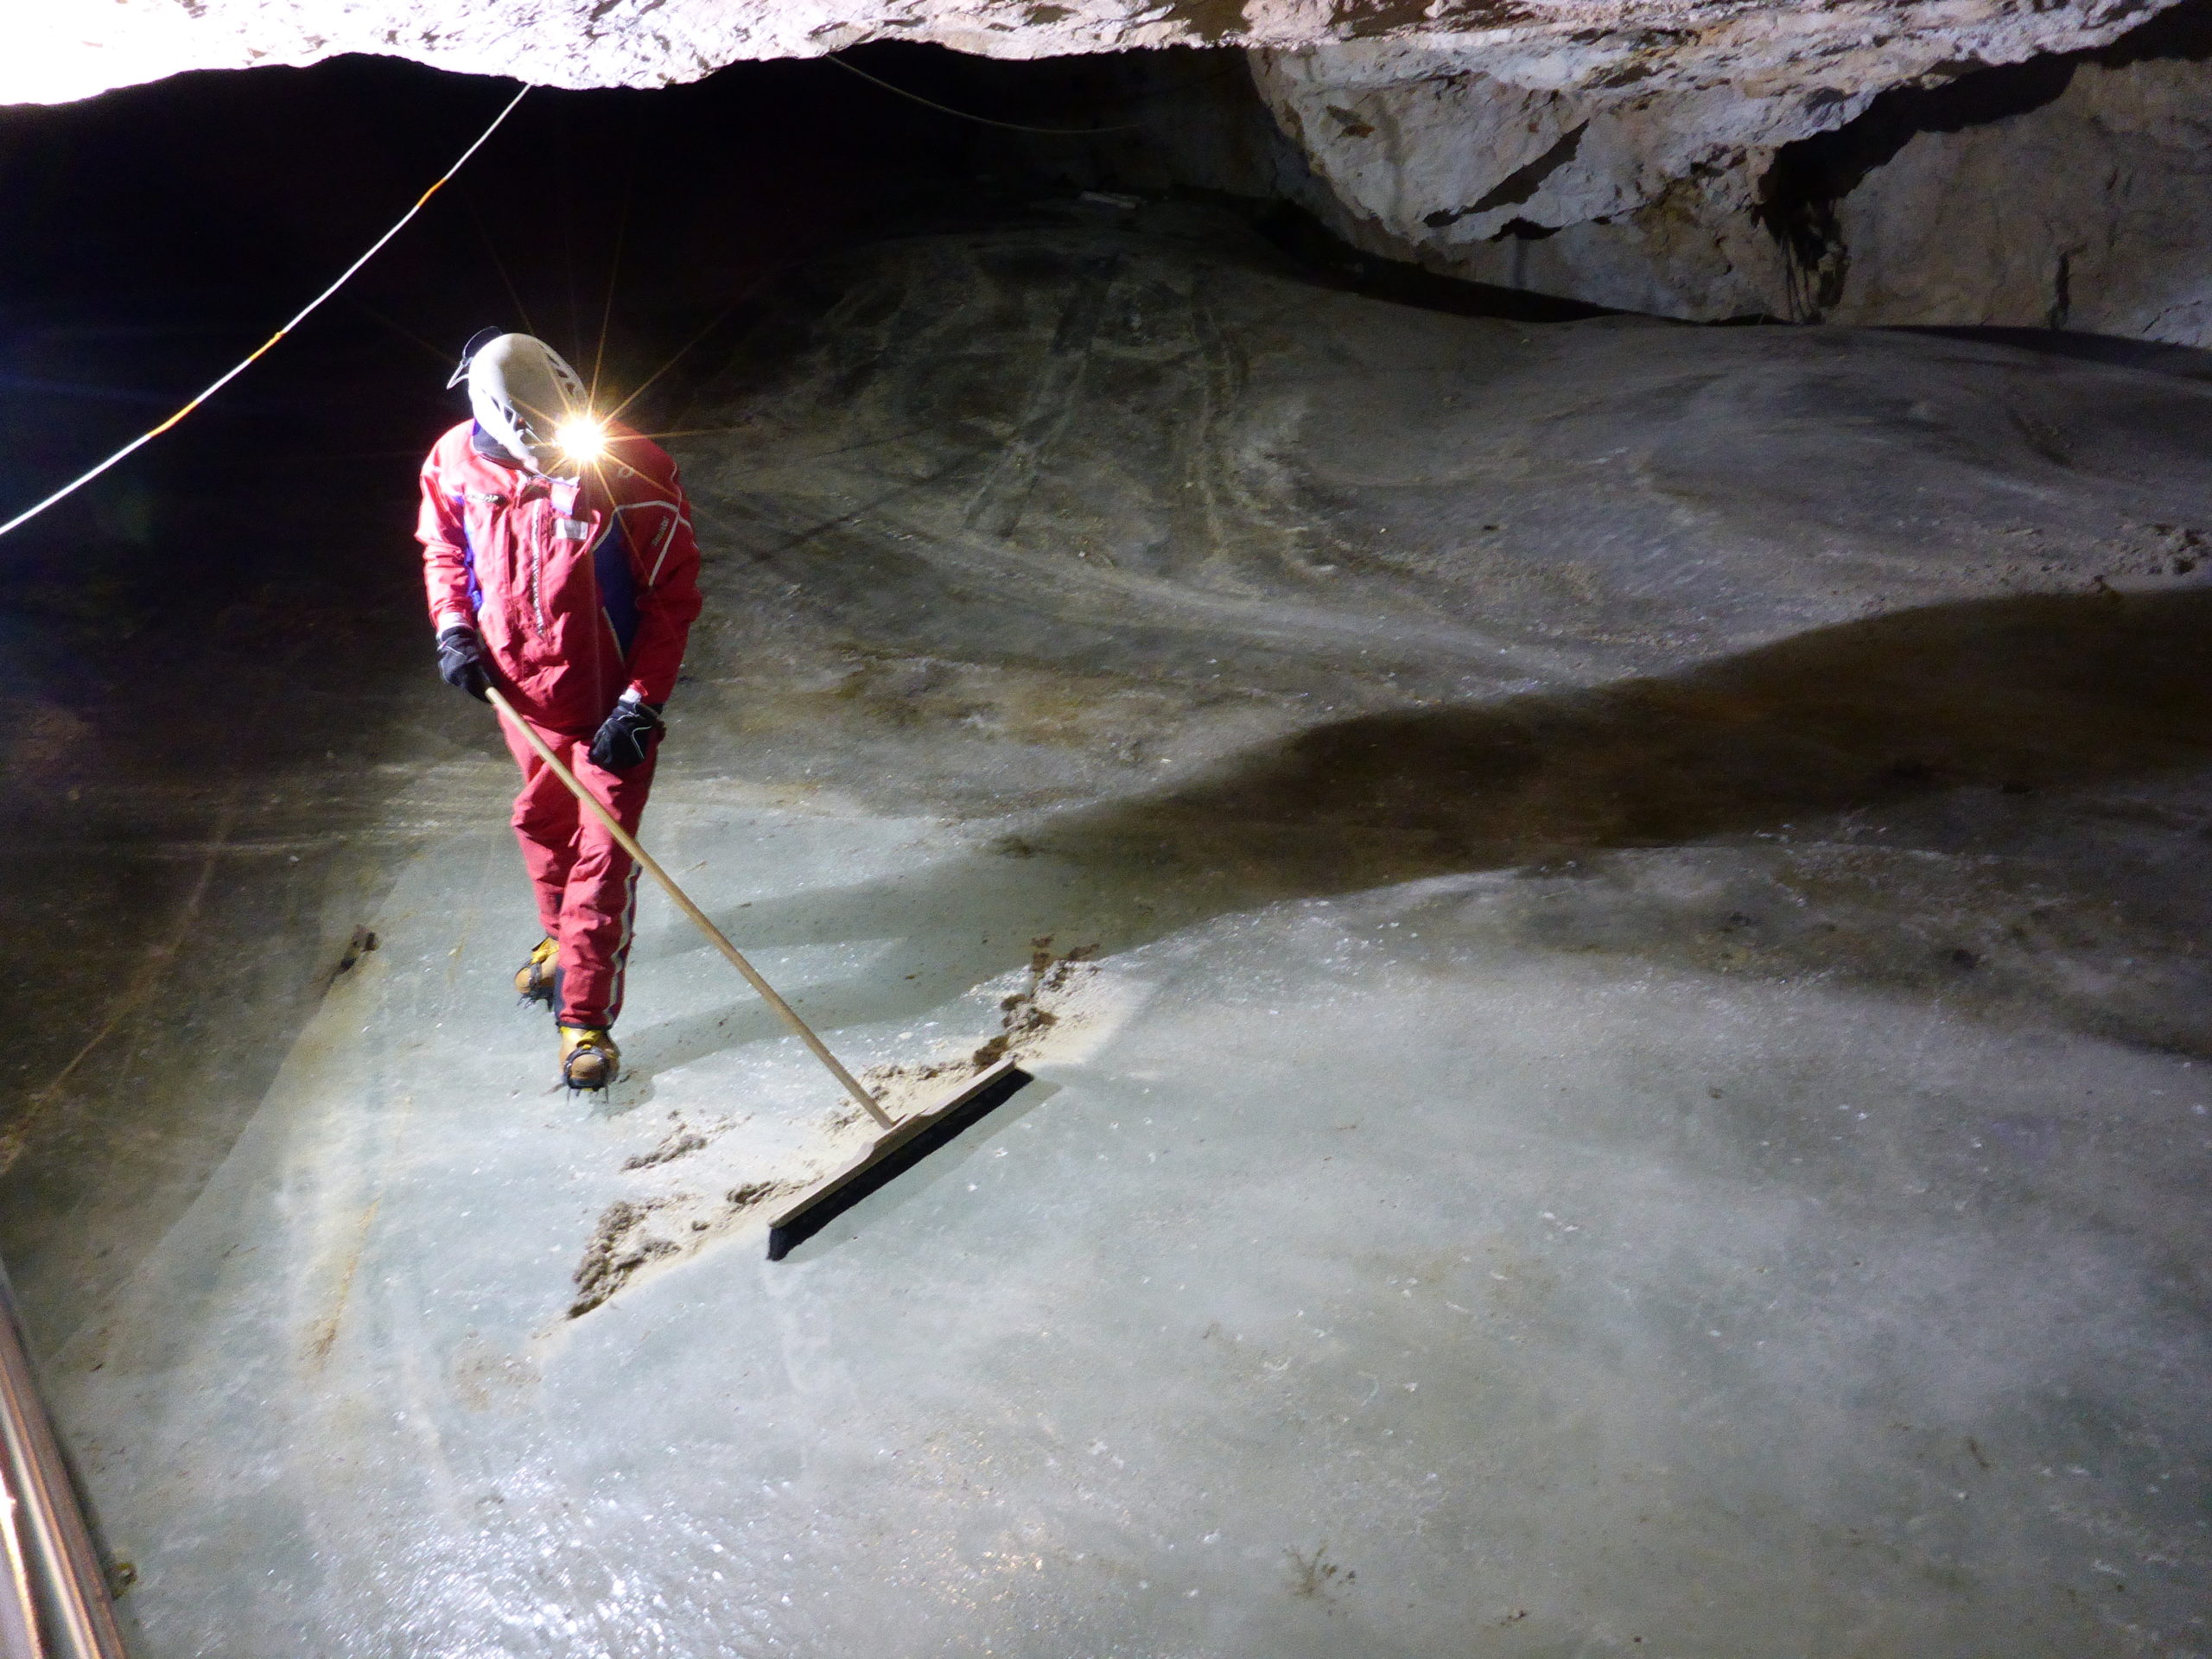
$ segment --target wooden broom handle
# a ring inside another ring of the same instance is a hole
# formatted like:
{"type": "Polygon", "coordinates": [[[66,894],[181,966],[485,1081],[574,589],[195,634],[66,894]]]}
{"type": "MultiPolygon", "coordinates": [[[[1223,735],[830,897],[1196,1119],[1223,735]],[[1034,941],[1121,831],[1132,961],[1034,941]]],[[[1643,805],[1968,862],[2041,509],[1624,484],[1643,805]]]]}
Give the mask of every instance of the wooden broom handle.
{"type": "Polygon", "coordinates": [[[569,791],[596,817],[616,841],[658,884],[856,1101],[882,1128],[895,1127],[868,1091],[845,1067],[810,1027],[615,818],[609,810],[575,777],[495,686],[485,693],[494,708],[519,733],[569,791]]]}

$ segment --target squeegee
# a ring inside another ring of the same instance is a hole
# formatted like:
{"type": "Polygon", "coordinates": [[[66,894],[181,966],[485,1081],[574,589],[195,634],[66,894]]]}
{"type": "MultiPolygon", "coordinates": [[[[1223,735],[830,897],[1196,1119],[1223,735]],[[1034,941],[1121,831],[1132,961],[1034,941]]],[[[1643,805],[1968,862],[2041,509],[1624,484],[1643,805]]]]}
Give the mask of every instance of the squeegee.
{"type": "Polygon", "coordinates": [[[842,1212],[963,1133],[1033,1079],[1011,1059],[1002,1059],[970,1078],[947,1097],[900,1119],[893,1119],[801,1017],[515,710],[498,688],[488,688],[486,697],[566,787],[691,920],[882,1131],[870,1147],[771,1216],[767,1257],[776,1261],[842,1212]]]}

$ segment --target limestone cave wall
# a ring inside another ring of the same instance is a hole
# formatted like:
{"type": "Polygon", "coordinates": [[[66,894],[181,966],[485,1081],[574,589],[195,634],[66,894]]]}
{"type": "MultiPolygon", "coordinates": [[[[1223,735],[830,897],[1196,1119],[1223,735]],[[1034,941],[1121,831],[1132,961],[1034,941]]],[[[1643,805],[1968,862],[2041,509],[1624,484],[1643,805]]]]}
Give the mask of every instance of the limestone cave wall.
{"type": "MultiPolygon", "coordinates": [[[[1663,43],[1567,75],[1543,57],[1376,43],[1252,54],[1260,93],[1325,188],[1307,197],[1337,232],[1363,247],[1452,275],[1664,315],[1703,319],[1758,316],[1856,323],[2062,327],[2191,345],[2212,344],[2212,5],[2192,0],[2101,41],[1993,62],[2025,43],[2020,29],[1952,35],[1944,57],[1931,35],[1812,58],[1694,57],[1663,43]]],[[[2080,18],[2039,38],[2055,47],[2094,32],[2080,18]]]]}

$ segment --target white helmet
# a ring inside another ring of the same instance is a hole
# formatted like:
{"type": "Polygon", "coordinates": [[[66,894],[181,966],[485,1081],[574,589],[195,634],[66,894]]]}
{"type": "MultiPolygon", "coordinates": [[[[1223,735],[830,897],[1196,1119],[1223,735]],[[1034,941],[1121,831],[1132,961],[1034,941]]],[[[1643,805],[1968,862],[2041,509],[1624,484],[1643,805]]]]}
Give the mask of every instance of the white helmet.
{"type": "Polygon", "coordinates": [[[563,469],[565,453],[556,436],[565,423],[588,416],[588,393],[579,376],[556,350],[531,335],[517,333],[480,335],[471,345],[448,386],[467,381],[474,420],[514,459],[538,473],[550,474],[563,469]]]}

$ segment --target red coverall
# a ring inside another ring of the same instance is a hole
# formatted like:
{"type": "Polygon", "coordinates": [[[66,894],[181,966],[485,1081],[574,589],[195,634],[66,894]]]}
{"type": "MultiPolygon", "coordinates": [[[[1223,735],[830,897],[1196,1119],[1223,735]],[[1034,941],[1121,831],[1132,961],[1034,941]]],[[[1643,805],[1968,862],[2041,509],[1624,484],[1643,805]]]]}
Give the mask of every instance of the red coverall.
{"type": "MultiPolygon", "coordinates": [[[[626,427],[613,426],[607,453],[574,480],[544,477],[516,465],[466,421],[442,436],[422,468],[419,529],[433,627],[469,625],[480,635],[492,679],[554,752],[633,835],[647,797],[658,754],[619,774],[593,766],[587,756],[594,734],[626,690],[658,706],[670,697],[700,603],[697,552],[681,481],[666,452],[626,427]]],[[[500,726],[524,776],[512,817],[546,934],[559,942],[559,1022],[572,1027],[607,1027],[619,1014],[635,906],[635,864],[503,720],[500,726]]]]}

